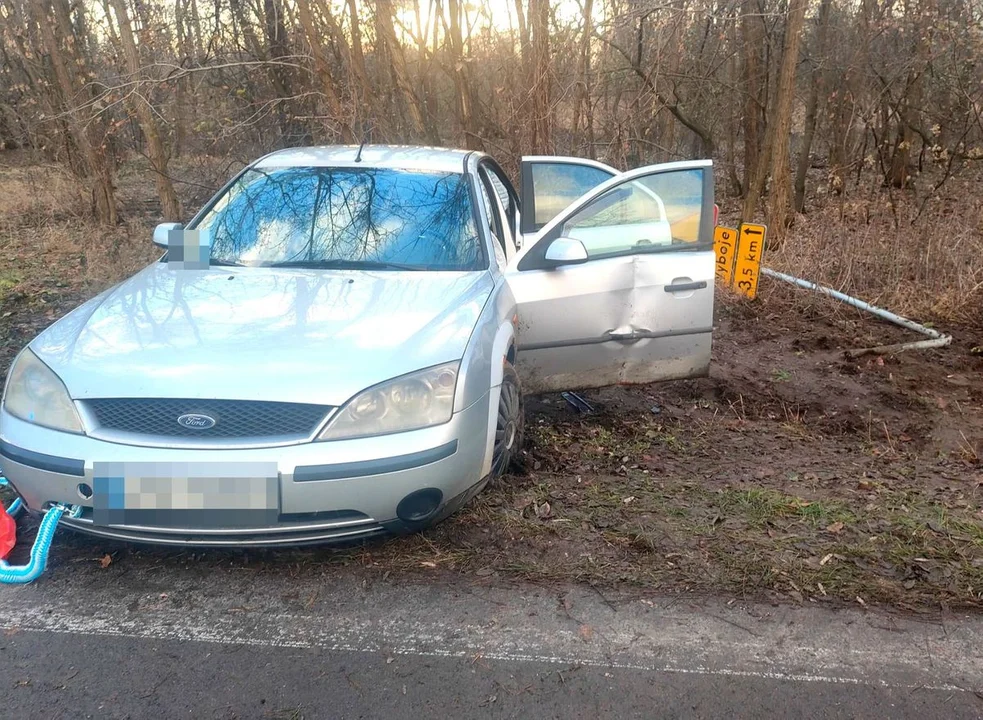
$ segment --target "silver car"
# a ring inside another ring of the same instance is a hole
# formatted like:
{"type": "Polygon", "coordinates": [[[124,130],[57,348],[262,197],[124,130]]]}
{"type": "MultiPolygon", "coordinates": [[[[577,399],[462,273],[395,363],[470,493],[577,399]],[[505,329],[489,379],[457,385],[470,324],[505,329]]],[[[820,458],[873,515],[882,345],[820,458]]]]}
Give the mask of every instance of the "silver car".
{"type": "Polygon", "coordinates": [[[709,160],[655,165],[624,173],[592,160],[558,157],[524,157],[519,194],[493,159],[479,152],[403,147],[366,146],[287,149],[264,156],[235,176],[186,226],[159,225],[153,239],[168,250],[158,262],[85,303],[43,331],[17,356],[8,374],[0,417],[0,467],[30,508],[41,513],[54,502],[82,505],[82,516],[63,521],[75,529],[117,539],[181,545],[274,545],[341,540],[415,531],[449,515],[515,462],[523,435],[523,394],[692,377],[706,374],[710,360],[714,279],[712,166],[709,160]]]}

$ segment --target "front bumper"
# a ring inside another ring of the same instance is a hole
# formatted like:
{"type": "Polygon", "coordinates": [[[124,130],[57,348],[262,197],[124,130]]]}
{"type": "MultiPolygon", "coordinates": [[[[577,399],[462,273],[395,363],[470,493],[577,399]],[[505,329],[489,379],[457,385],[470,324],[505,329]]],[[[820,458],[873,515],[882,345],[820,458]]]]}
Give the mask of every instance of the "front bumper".
{"type": "MultiPolygon", "coordinates": [[[[0,410],[0,468],[31,510],[40,511],[55,501],[83,506],[80,518],[61,521],[74,529],[117,539],[175,545],[270,546],[353,540],[416,527],[399,519],[396,510],[401,500],[417,490],[432,488],[441,492],[441,509],[463,502],[481,485],[488,441],[488,394],[456,414],[444,425],[380,437],[312,443],[272,448],[231,449],[153,448],[125,445],[59,432],[27,423],[0,410]],[[94,463],[276,463],[279,504],[275,522],[253,527],[192,527],[93,523],[92,500],[79,494],[79,485],[92,482],[94,463]]],[[[426,519],[440,514],[440,509],[426,519]]]]}

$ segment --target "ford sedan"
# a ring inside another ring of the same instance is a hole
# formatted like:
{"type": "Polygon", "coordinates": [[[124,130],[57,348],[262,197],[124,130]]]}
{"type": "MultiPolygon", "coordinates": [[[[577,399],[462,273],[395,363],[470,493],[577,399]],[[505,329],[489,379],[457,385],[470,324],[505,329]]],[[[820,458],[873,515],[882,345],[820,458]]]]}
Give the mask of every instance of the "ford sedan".
{"type": "Polygon", "coordinates": [[[82,514],[62,522],[80,531],[125,540],[184,545],[274,545],[345,540],[416,531],[448,516],[516,462],[523,438],[523,394],[700,376],[710,363],[714,273],[712,168],[710,160],[654,165],[624,173],[592,160],[558,157],[524,157],[518,193],[495,160],[479,152],[403,147],[367,146],[287,149],[267,155],[242,170],[186,225],[159,225],[153,239],[166,250],[159,261],[80,306],[42,332],[17,356],[8,374],[0,415],[0,466],[29,508],[39,514],[56,502],[80,505],[82,514]]]}

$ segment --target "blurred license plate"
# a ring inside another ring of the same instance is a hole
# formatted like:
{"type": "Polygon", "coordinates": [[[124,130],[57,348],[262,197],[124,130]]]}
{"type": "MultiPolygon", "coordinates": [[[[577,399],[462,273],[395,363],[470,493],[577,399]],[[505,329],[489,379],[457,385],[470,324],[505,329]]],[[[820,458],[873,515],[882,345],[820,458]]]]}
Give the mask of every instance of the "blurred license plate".
{"type": "Polygon", "coordinates": [[[279,511],[279,483],[276,463],[94,463],[92,479],[93,499],[93,523],[104,525],[135,525],[198,528],[258,527],[277,523],[279,511]]]}

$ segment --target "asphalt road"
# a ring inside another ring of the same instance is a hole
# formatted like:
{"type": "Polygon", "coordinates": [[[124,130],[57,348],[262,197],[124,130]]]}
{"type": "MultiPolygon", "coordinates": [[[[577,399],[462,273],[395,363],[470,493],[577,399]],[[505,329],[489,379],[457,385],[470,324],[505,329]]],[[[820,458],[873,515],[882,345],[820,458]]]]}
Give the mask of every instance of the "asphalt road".
{"type": "Polygon", "coordinates": [[[77,572],[60,565],[32,586],[0,586],[0,713],[3,717],[192,718],[379,718],[402,717],[602,718],[661,717],[983,718],[983,702],[975,691],[983,688],[983,618],[951,617],[944,622],[916,621],[870,611],[850,611],[646,597],[608,598],[589,588],[501,587],[476,577],[430,585],[367,580],[356,568],[300,572],[292,568],[202,567],[159,559],[103,572],[77,572]]]}

